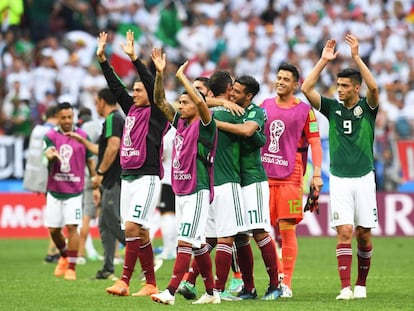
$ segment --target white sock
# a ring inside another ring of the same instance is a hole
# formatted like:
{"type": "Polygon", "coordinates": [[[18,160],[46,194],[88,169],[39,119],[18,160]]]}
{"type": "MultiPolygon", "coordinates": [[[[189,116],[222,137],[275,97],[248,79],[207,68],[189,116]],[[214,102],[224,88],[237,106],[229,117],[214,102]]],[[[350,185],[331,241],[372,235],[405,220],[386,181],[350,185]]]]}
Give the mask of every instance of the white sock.
{"type": "Polygon", "coordinates": [[[98,255],[98,253],[93,244],[93,241],[91,237],[90,233],[88,233],[87,238],[85,244],[85,249],[88,256],[88,257],[92,257],[98,255]]]}
{"type": "Polygon", "coordinates": [[[176,218],[174,214],[170,214],[161,215],[160,222],[162,234],[163,244],[163,253],[168,255],[175,254],[176,250],[177,241],[176,220],[176,218]]]}

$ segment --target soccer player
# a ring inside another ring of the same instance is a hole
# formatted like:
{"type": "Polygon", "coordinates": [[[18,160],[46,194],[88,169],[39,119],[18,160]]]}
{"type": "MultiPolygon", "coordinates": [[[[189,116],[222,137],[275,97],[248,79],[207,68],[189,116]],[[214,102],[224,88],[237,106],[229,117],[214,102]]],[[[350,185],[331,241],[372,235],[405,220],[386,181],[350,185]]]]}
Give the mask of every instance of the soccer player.
{"type": "Polygon", "coordinates": [[[211,259],[208,248],[205,243],[205,230],[208,211],[213,189],[213,160],[216,147],[217,132],[216,127],[204,98],[191,84],[183,73],[188,62],[184,63],[178,70],[176,74],[178,79],[184,86],[186,91],[180,96],[178,104],[178,112],[166,101],[163,83],[163,72],[166,66],[166,55],[159,49],[153,49],[151,56],[156,68],[156,77],[154,97],[156,103],[176,129],[172,159],[172,187],[176,197],[176,206],[178,237],[177,257],[174,265],[173,274],[166,290],[157,294],[151,295],[152,300],[160,303],[172,305],[175,301],[175,294],[180,283],[190,264],[192,252],[205,281],[206,293],[193,304],[215,304],[220,303],[220,297],[217,292],[213,292],[214,284],[211,259]]]}
{"type": "Polygon", "coordinates": [[[372,252],[371,229],[376,227],[378,222],[376,199],[376,189],[374,171],[373,147],[375,122],[379,104],[379,92],[378,87],[372,74],[359,55],[359,40],[352,34],[347,34],[344,39],[350,48],[351,56],[359,70],[350,68],[344,69],[337,73],[336,84],[339,100],[323,97],[314,89],[322,70],[339,55],[335,50],[336,44],[335,40],[328,40],[322,52],[321,57],[302,85],[302,91],[315,109],[319,110],[329,119],[330,183],[330,212],[331,226],[337,230],[337,239],[336,254],[339,274],[342,289],[336,299],[341,300],[348,300],[354,298],[366,298],[366,281],[370,266],[372,252]],[[354,228],[357,242],[358,274],[354,293],[351,288],[352,239],[354,228]],[[362,80],[367,86],[366,97],[360,96],[362,80]]]}
{"type": "MultiPolygon", "coordinates": [[[[241,137],[237,135],[224,131],[218,130],[218,143],[214,169],[214,190],[215,196],[210,208],[209,218],[207,223],[206,236],[210,241],[216,240],[215,266],[216,275],[215,288],[220,294],[221,300],[240,300],[240,298],[235,297],[225,290],[225,287],[232,262],[234,237],[239,233],[247,231],[247,225],[244,218],[243,205],[243,197],[240,184],[241,180],[240,171],[240,149],[241,137]]],[[[209,81],[210,88],[215,98],[221,98],[229,100],[232,88],[233,80],[229,73],[225,71],[215,71],[209,81]]],[[[217,120],[233,123],[241,123],[243,117],[235,115],[227,109],[219,108],[214,111],[213,117],[217,120]]],[[[210,245],[212,249],[215,245],[210,245]]]]}
{"type": "Polygon", "coordinates": [[[107,40],[107,35],[104,31],[99,34],[98,41],[97,56],[104,75],[111,91],[127,116],[126,116],[120,150],[121,176],[121,199],[120,203],[121,225],[125,229],[126,247],[122,278],[106,289],[108,293],[120,296],[129,296],[129,285],[137,260],[139,260],[146,279],[146,285],[132,296],[148,296],[158,292],[155,276],[154,265],[154,256],[149,233],[152,224],[152,220],[158,200],[160,189],[160,179],[163,175],[163,168],[161,163],[162,147],[162,138],[168,126],[168,122],[162,113],[153,102],[154,77],[137,56],[134,47],[134,33],[129,30],[126,34],[126,43],[121,46],[133,63],[139,75],[139,80],[134,81],[132,96],[128,92],[117,76],[108,62],[105,55],[105,47],[107,40]]]}
{"type": "MultiPolygon", "coordinates": [[[[193,86],[202,94],[203,94],[209,107],[213,110],[225,108],[229,110],[232,114],[240,116],[244,114],[244,110],[236,104],[222,97],[216,98],[210,89],[209,84],[209,78],[205,77],[196,77],[193,82],[193,86]]],[[[196,285],[195,287],[196,280],[199,274],[199,270],[195,261],[193,261],[190,269],[184,278],[178,289],[178,293],[182,294],[187,299],[195,299],[197,295],[196,285]]],[[[237,262],[237,253],[236,248],[233,244],[232,249],[232,258],[231,267],[233,272],[233,276],[231,279],[226,293],[236,293],[240,292],[243,286],[243,282],[239,266],[237,262]]],[[[210,251],[217,245],[217,238],[207,238],[207,244],[210,251]]],[[[230,298],[234,296],[229,296],[230,298]]]]}
{"type": "MultiPolygon", "coordinates": [[[[259,83],[252,76],[239,76],[235,81],[230,95],[230,99],[245,109],[244,123],[238,124],[216,121],[219,129],[243,136],[241,147],[240,157],[241,183],[244,202],[244,209],[247,226],[259,248],[269,277],[269,287],[263,298],[265,300],[276,300],[280,295],[277,261],[276,245],[269,233],[271,229],[270,224],[269,199],[269,187],[266,173],[261,162],[260,148],[265,144],[266,140],[264,133],[265,118],[263,110],[251,102],[260,89],[259,83]]],[[[253,277],[253,256],[250,244],[249,235],[239,234],[236,238],[237,253],[244,284],[243,290],[237,296],[243,299],[255,299],[257,295],[253,277]]]]}
{"type": "Polygon", "coordinates": [[[93,194],[96,205],[101,207],[99,218],[99,230],[104,253],[104,260],[102,269],[97,272],[95,278],[98,279],[108,279],[112,280],[116,279],[114,272],[114,260],[116,240],[125,246],[125,232],[121,230],[120,217],[120,176],[121,172],[119,151],[125,119],[123,115],[118,109],[117,103],[112,93],[107,87],[98,91],[95,98],[95,103],[97,114],[105,119],[97,144],[91,142],[74,133],[68,134],[86,146],[90,152],[98,156],[97,173],[92,179],[93,194]]]}
{"type": "Polygon", "coordinates": [[[95,163],[92,153],[88,152],[85,146],[66,134],[73,131],[86,139],[88,135],[78,127],[74,127],[74,113],[72,105],[68,102],[58,103],[56,116],[58,120],[58,125],[47,132],[44,138],[44,154],[47,160],[48,164],[49,173],[47,185],[47,191],[45,215],[45,224],[49,229],[50,236],[59,250],[61,256],[53,274],[58,277],[63,276],[67,280],[76,280],[76,265],[79,243],[79,234],[77,228],[82,223],[82,194],[84,189],[85,179],[85,161],[87,165],[91,176],[95,176],[95,163]],[[68,242],[66,243],[62,230],[65,225],[68,235],[68,242]]]}
{"type": "Polygon", "coordinates": [[[311,144],[313,169],[313,177],[311,181],[311,187],[315,187],[319,192],[323,184],[321,177],[322,149],[317,121],[314,113],[310,106],[293,95],[299,84],[299,72],[295,66],[284,63],[279,66],[276,77],[276,97],[265,99],[261,106],[265,111],[268,120],[265,125],[266,143],[262,149],[262,162],[268,177],[270,192],[270,213],[272,224],[278,223],[282,242],[282,261],[284,277],[281,297],[286,298],[292,297],[292,279],[298,251],[296,232],[296,226],[303,218],[302,200],[303,196],[303,177],[307,163],[307,153],[309,144],[311,144]]]}

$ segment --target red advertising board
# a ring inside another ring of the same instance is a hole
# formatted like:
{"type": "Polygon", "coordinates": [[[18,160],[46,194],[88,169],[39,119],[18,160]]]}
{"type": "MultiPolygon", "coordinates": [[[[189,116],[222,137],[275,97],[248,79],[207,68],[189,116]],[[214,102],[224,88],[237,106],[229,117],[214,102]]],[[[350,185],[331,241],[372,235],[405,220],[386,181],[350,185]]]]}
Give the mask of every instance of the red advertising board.
{"type": "MultiPolygon", "coordinates": [[[[0,238],[44,238],[48,236],[47,230],[43,225],[43,211],[45,204],[45,197],[42,195],[38,195],[30,193],[0,193],[0,238]]],[[[378,211],[378,227],[373,232],[374,235],[383,236],[414,236],[414,193],[377,193],[378,211]]],[[[319,199],[320,207],[320,214],[306,213],[303,221],[298,225],[297,229],[298,235],[307,236],[331,236],[335,235],[335,231],[329,227],[329,216],[328,212],[329,194],[321,194],[319,199]]],[[[92,226],[91,230],[93,237],[99,237],[96,221],[92,226]]]]}
{"type": "Polygon", "coordinates": [[[406,181],[413,181],[414,179],[414,141],[410,140],[402,140],[397,142],[399,159],[400,159],[401,167],[403,175],[403,180],[406,181]]]}
{"type": "MultiPolygon", "coordinates": [[[[43,212],[46,200],[44,194],[22,193],[0,193],[0,238],[43,238],[48,237],[48,230],[43,224],[43,212]]],[[[99,237],[99,233],[96,222],[91,223],[91,230],[90,230],[92,237],[99,237]]]]}

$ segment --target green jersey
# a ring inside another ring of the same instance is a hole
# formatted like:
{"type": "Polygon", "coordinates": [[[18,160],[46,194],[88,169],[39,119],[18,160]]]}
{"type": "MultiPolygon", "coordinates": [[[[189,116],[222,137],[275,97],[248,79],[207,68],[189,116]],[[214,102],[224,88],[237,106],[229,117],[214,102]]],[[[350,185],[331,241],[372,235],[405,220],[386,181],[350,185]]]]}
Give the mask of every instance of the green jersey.
{"type": "MultiPolygon", "coordinates": [[[[218,137],[216,155],[214,161],[214,185],[217,186],[227,183],[233,182],[234,183],[240,183],[241,179],[240,174],[240,136],[225,131],[219,130],[218,133],[218,137]]],[[[227,110],[223,109],[219,109],[214,112],[213,117],[220,121],[232,123],[243,123],[243,117],[234,116],[227,110]]]]}
{"type": "Polygon", "coordinates": [[[196,121],[192,124],[189,124],[180,118],[180,114],[176,113],[172,124],[177,130],[174,140],[174,146],[172,164],[172,182],[173,190],[178,194],[190,194],[205,189],[210,190],[210,177],[212,175],[210,154],[214,152],[217,128],[214,119],[207,125],[203,125],[201,121],[196,121]],[[187,167],[181,167],[180,162],[187,167]],[[193,175],[197,179],[192,179],[193,175]]]}
{"type": "MultiPolygon", "coordinates": [[[[205,126],[200,123],[200,127],[198,145],[197,150],[198,148],[198,154],[202,159],[209,159],[209,154],[212,150],[212,146],[214,146],[214,142],[217,129],[216,124],[213,119],[209,124],[205,126]]],[[[197,191],[204,189],[210,189],[210,177],[208,169],[205,164],[204,161],[197,161],[197,191]]]]}
{"type": "Polygon", "coordinates": [[[333,175],[340,177],[361,177],[374,170],[374,162],[373,149],[375,122],[376,116],[378,111],[378,107],[373,109],[368,104],[366,98],[361,98],[355,106],[350,109],[348,109],[341,103],[335,99],[329,99],[325,97],[321,97],[321,107],[320,112],[328,118],[329,122],[329,142],[330,164],[330,170],[333,175]]]}
{"type": "Polygon", "coordinates": [[[245,110],[245,117],[243,121],[252,121],[257,123],[260,129],[254,133],[251,137],[243,138],[241,142],[241,155],[240,159],[241,179],[241,186],[246,186],[253,183],[265,181],[267,180],[267,176],[261,161],[261,153],[260,148],[265,144],[266,140],[264,132],[265,115],[262,109],[253,103],[251,103],[245,110]]]}

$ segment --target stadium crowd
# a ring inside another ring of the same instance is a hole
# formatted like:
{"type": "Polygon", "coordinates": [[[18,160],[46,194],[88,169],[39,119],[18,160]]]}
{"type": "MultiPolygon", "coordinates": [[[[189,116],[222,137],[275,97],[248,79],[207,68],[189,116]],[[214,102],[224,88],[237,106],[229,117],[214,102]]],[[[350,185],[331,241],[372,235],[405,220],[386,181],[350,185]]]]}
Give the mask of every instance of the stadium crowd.
{"type": "MultiPolygon", "coordinates": [[[[274,80],[277,69],[281,62],[287,62],[299,67],[303,81],[319,57],[327,38],[337,39],[340,55],[322,74],[319,87],[325,96],[334,97],[335,71],[353,64],[343,39],[347,32],[355,33],[359,38],[361,55],[374,74],[380,88],[380,111],[377,119],[375,148],[377,183],[379,190],[396,190],[402,180],[396,145],[398,140],[414,140],[414,1],[388,0],[339,0],[335,1],[299,0],[178,0],[174,1],[164,0],[16,0],[0,2],[1,17],[0,54],[0,135],[22,136],[28,141],[32,127],[41,122],[46,108],[57,102],[68,101],[78,108],[85,107],[93,108],[95,92],[107,85],[95,58],[97,34],[101,31],[108,32],[108,56],[114,61],[117,57],[118,44],[116,38],[129,27],[135,27],[136,43],[140,57],[149,61],[152,46],[163,47],[169,58],[165,75],[167,100],[175,101],[180,87],[175,78],[176,69],[186,60],[190,60],[185,74],[191,79],[201,76],[209,76],[216,70],[227,70],[233,75],[251,75],[260,82],[261,91],[256,98],[257,104],[274,94],[274,80]]],[[[321,136],[327,137],[326,121],[320,116],[321,136]]],[[[133,83],[134,76],[127,73],[122,78],[124,82],[133,83]]]]}

